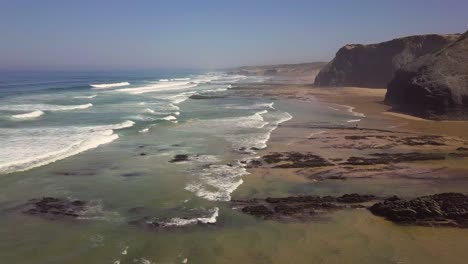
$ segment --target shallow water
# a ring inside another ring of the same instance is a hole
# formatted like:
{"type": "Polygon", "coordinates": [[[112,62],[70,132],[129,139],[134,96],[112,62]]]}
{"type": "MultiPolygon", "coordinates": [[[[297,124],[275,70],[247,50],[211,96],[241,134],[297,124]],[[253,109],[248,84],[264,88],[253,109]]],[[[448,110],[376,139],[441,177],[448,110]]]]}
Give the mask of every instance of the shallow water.
{"type": "MultiPolygon", "coordinates": [[[[247,172],[238,161],[254,157],[258,149],[267,147],[269,137],[278,125],[291,123],[305,116],[318,124],[344,124],[357,116],[346,108],[335,110],[323,104],[312,104],[305,110],[301,105],[263,98],[243,97],[228,88],[238,82],[261,82],[263,79],[210,73],[174,73],[135,75],[91,75],[79,74],[71,76],[13,76],[2,84],[0,99],[0,142],[4,147],[0,151],[0,244],[0,263],[184,263],[357,263],[461,263],[467,256],[463,247],[468,233],[464,230],[445,228],[440,229],[396,226],[361,210],[339,212],[309,223],[279,223],[259,220],[230,209],[227,202],[233,194],[242,197],[298,193],[335,194],[359,190],[363,193],[368,183],[354,182],[350,185],[336,183],[319,185],[282,181],[251,181],[247,172]],[[44,196],[86,200],[94,206],[77,219],[53,221],[22,214],[21,206],[30,199],[44,196]],[[182,225],[154,230],[128,224],[146,216],[168,225],[182,225]],[[190,154],[190,162],[169,163],[175,154],[190,154]],[[187,99],[192,94],[212,95],[220,98],[205,100],[187,99]],[[43,115],[12,119],[13,115],[30,113],[43,110],[43,115]],[[194,219],[216,223],[212,225],[196,225],[194,219]],[[97,90],[91,85],[101,84],[97,90]],[[8,162],[16,166],[4,166],[8,162]]],[[[380,192],[390,185],[380,183],[367,191],[380,192]]]]}

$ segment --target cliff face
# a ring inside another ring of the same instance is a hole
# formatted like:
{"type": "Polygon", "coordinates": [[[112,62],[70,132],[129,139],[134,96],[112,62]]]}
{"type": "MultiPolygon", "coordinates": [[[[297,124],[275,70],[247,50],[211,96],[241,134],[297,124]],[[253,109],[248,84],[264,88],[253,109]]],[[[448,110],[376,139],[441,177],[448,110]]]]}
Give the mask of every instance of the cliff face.
{"type": "Polygon", "coordinates": [[[289,64],[270,65],[258,66],[246,66],[238,68],[228,73],[234,74],[238,74],[250,76],[272,76],[295,77],[308,76],[312,78],[316,76],[321,68],[327,64],[326,62],[310,62],[312,63],[289,64]]]}
{"type": "Polygon", "coordinates": [[[394,72],[410,62],[423,55],[440,49],[447,44],[456,40],[459,35],[422,35],[400,38],[389,41],[376,44],[364,45],[356,44],[343,46],[336,54],[335,58],[320,71],[315,80],[315,85],[320,86],[351,86],[377,88],[385,88],[393,76],[394,72]]]}
{"type": "Polygon", "coordinates": [[[434,119],[468,119],[468,30],[455,41],[436,51],[421,57],[403,67],[396,72],[394,78],[390,81],[385,99],[385,102],[391,105],[398,110],[425,118],[434,119]]]}

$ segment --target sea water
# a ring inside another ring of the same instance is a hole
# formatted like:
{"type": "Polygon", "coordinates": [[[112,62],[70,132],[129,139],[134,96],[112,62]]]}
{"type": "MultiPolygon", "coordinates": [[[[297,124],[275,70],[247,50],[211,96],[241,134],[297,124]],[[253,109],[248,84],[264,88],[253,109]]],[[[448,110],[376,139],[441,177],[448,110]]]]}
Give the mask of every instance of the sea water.
{"type": "MultiPolygon", "coordinates": [[[[0,88],[0,263],[275,263],[343,263],[342,259],[352,259],[365,263],[395,263],[411,255],[400,248],[402,236],[389,223],[376,223],[379,219],[357,212],[333,218],[326,222],[300,223],[277,223],[258,220],[231,209],[228,202],[237,188],[242,185],[249,173],[244,164],[257,156],[259,150],[267,148],[269,138],[279,125],[294,119],[294,107],[269,98],[240,96],[233,87],[239,84],[265,82],[265,78],[189,71],[169,71],[165,72],[113,73],[3,73],[0,88]],[[91,206],[75,220],[53,221],[22,214],[22,207],[28,200],[45,196],[85,200],[91,206]],[[162,228],[151,229],[129,224],[142,219],[156,223],[162,228]],[[187,161],[169,162],[178,154],[188,155],[187,161]],[[373,243],[368,241],[389,233],[389,240],[373,243]],[[369,248],[375,251],[364,254],[355,253],[369,248]],[[193,95],[204,95],[205,99],[189,99],[193,95]]],[[[323,104],[308,109],[317,122],[342,123],[364,117],[345,107],[332,109],[323,104]]],[[[403,235],[406,247],[429,253],[431,248],[419,248],[408,243],[409,239],[403,235]]],[[[417,228],[411,231],[415,235],[422,232],[417,228]]],[[[423,257],[414,260],[429,260],[423,257]]]]}

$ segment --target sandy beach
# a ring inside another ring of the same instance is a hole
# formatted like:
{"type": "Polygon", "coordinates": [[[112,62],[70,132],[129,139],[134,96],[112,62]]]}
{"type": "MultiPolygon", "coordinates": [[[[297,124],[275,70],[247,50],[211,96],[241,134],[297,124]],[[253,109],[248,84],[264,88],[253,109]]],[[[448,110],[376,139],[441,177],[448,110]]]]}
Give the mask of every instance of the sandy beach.
{"type": "MultiPolygon", "coordinates": [[[[328,194],[331,188],[337,193],[360,192],[387,195],[401,195],[407,197],[429,194],[439,191],[458,191],[463,192],[468,184],[465,180],[468,168],[465,156],[440,160],[417,160],[413,162],[398,162],[389,164],[375,164],[367,166],[352,166],[339,164],[351,157],[364,157],[377,152],[405,153],[412,152],[419,152],[428,154],[441,153],[449,155],[458,148],[466,146],[468,122],[451,121],[437,122],[392,112],[383,102],[386,90],[354,87],[338,88],[318,88],[306,85],[284,84],[264,84],[261,90],[265,96],[273,98],[285,104],[289,111],[295,108],[294,118],[283,124],[273,132],[267,149],[259,152],[260,156],[276,153],[298,152],[315,154],[332,163],[332,166],[320,166],[309,168],[271,168],[271,166],[261,166],[250,169],[251,174],[245,178],[245,183],[233,194],[237,198],[294,195],[287,186],[302,184],[309,187],[318,182],[322,185],[329,185],[328,191],[313,187],[309,188],[292,188],[300,194],[328,194]],[[356,117],[354,121],[339,127],[322,127],[312,124],[307,112],[311,105],[326,104],[329,108],[346,109],[355,113],[356,117]],[[440,140],[440,144],[432,142],[417,144],[407,143],[404,138],[434,136],[440,140]],[[434,189],[434,181],[438,182],[434,189]]],[[[248,87],[238,88],[248,92],[248,87]]]]}

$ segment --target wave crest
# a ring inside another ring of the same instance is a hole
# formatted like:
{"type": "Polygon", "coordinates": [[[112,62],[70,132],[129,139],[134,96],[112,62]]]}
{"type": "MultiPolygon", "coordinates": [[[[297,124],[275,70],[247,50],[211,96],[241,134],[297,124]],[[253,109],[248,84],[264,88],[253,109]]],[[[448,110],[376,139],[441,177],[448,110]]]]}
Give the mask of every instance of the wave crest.
{"type": "Polygon", "coordinates": [[[131,84],[128,82],[119,82],[117,83],[113,83],[95,84],[90,84],[91,87],[98,89],[104,89],[118,87],[127,86],[131,84]]]}
{"type": "Polygon", "coordinates": [[[38,110],[27,113],[12,115],[12,118],[17,119],[34,119],[39,117],[43,115],[45,113],[42,111],[38,110]]]}

